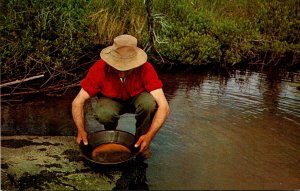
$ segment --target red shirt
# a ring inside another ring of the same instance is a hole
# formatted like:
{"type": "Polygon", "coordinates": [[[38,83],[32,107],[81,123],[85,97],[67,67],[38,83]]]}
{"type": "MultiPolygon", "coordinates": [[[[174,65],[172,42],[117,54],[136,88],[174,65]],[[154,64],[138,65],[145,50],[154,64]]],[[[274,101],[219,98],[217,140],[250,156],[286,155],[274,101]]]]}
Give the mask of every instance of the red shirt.
{"type": "Polygon", "coordinates": [[[162,83],[152,65],[148,62],[147,62],[138,68],[134,69],[133,72],[128,75],[124,83],[122,83],[118,75],[110,70],[109,66],[101,59],[90,68],[88,73],[86,77],[82,80],[80,84],[83,89],[88,92],[91,97],[95,96],[100,93],[107,97],[111,98],[115,98],[123,100],[126,100],[143,92],[144,91],[150,92],[157,89],[162,88],[162,83]]]}

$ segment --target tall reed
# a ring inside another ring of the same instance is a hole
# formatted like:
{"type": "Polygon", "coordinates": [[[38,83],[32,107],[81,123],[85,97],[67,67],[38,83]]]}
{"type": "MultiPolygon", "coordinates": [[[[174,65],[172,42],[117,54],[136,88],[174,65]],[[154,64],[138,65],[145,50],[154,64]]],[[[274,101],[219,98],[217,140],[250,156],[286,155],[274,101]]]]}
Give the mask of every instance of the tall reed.
{"type": "Polygon", "coordinates": [[[106,45],[111,44],[113,38],[121,34],[130,34],[135,36],[142,42],[147,39],[147,27],[146,23],[147,21],[147,17],[143,1],[139,0],[117,0],[113,1],[109,0],[104,0],[100,1],[93,1],[90,6],[93,6],[95,13],[89,16],[90,20],[90,26],[92,31],[96,33],[94,40],[94,42],[99,44],[106,45]]]}

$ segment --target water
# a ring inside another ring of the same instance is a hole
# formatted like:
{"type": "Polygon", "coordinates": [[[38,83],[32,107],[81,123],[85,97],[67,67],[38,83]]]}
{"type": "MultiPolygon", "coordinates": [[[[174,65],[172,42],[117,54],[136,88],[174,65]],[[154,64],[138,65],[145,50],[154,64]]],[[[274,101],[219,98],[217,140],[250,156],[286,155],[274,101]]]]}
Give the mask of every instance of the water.
{"type": "MultiPolygon", "coordinates": [[[[190,189],[294,189],[300,187],[300,100],[299,91],[286,79],[277,80],[260,73],[235,71],[228,77],[206,73],[183,72],[174,74],[161,74],[160,76],[165,85],[164,90],[171,108],[171,113],[165,124],[151,144],[153,155],[151,159],[147,161],[148,165],[146,172],[147,183],[150,189],[171,189],[175,190],[190,189]]],[[[21,104],[9,105],[3,105],[1,111],[1,129],[2,135],[22,134],[65,135],[75,135],[75,128],[71,116],[71,102],[75,94],[59,98],[54,98],[21,104]]],[[[128,115],[122,118],[118,127],[133,132],[132,126],[134,125],[133,116],[128,115]]]]}
{"type": "Polygon", "coordinates": [[[170,105],[172,114],[152,145],[155,155],[159,155],[156,160],[150,161],[149,169],[161,169],[149,177],[153,189],[245,189],[300,188],[300,182],[300,97],[296,96],[297,90],[289,86],[288,82],[269,82],[264,75],[256,73],[242,73],[238,72],[230,78],[209,75],[200,77],[196,74],[190,74],[174,76],[163,76],[164,81],[173,81],[169,85],[166,92],[170,105]],[[169,86],[175,87],[175,91],[171,88],[169,86]]]}
{"type": "Polygon", "coordinates": [[[106,144],[102,144],[94,149],[91,154],[91,157],[94,161],[102,163],[111,163],[111,164],[115,163],[119,163],[126,160],[130,159],[131,155],[131,151],[126,147],[120,144],[108,143],[106,144]]]}

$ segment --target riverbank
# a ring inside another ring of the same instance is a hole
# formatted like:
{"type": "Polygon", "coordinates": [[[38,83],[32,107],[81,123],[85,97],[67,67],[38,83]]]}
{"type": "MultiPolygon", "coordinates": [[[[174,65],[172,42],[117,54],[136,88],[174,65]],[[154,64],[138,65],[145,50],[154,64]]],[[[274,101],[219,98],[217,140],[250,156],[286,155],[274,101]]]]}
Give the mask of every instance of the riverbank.
{"type": "Polygon", "coordinates": [[[128,170],[134,168],[131,163],[127,166],[117,167],[104,167],[101,169],[97,169],[93,168],[87,164],[82,156],[73,136],[1,136],[1,190],[98,190],[129,189],[130,179],[124,179],[124,175],[128,170]]]}
{"type": "Polygon", "coordinates": [[[115,186],[116,180],[120,177],[121,173],[115,172],[110,174],[104,175],[95,172],[83,163],[83,159],[76,144],[74,137],[66,136],[53,137],[47,136],[3,136],[1,139],[1,180],[2,184],[1,189],[6,190],[16,189],[21,190],[87,190],[110,190],[115,186]]]}
{"type": "MultiPolygon", "coordinates": [[[[241,63],[229,68],[217,66],[213,64],[203,65],[196,65],[174,64],[153,64],[159,76],[167,74],[193,73],[200,75],[206,74],[215,75],[220,75],[228,78],[231,76],[235,76],[235,72],[241,71],[247,73],[261,73],[265,75],[270,79],[275,80],[280,80],[284,79],[293,83],[298,83],[295,85],[299,86],[300,71],[300,67],[290,68],[280,68],[264,67],[264,69],[258,65],[249,65],[245,63],[241,63]]],[[[93,63],[91,63],[88,67],[84,68],[85,72],[81,74],[81,78],[79,78],[74,81],[58,80],[51,86],[47,86],[43,87],[43,85],[48,79],[47,75],[38,79],[34,79],[23,83],[21,78],[18,83],[14,84],[15,85],[1,87],[1,102],[4,104],[8,103],[10,104],[17,103],[26,102],[26,100],[38,100],[42,98],[60,97],[64,97],[67,93],[68,95],[72,94],[76,96],[80,89],[80,82],[83,78],[93,63]],[[71,86],[67,84],[72,83],[71,86]]]]}

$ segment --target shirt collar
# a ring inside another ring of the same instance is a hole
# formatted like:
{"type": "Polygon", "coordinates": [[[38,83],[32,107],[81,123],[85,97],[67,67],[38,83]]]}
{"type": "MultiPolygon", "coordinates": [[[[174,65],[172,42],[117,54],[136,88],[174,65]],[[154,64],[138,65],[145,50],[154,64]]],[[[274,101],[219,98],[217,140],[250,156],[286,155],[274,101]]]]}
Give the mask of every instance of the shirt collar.
{"type": "MultiPolygon", "coordinates": [[[[115,73],[112,68],[111,66],[110,66],[106,63],[105,62],[106,72],[110,74],[115,74],[115,73]]],[[[134,68],[131,74],[135,74],[138,73],[139,69],[140,71],[141,66],[137,68],[134,68]]]]}

